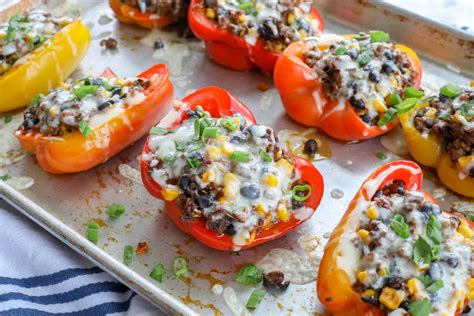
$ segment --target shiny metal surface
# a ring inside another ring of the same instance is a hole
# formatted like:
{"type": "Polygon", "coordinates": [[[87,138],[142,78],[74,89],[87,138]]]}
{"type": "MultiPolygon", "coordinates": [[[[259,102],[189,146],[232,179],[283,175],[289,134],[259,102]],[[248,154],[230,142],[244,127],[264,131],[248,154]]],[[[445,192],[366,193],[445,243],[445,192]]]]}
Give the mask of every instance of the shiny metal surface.
{"type": "MultiPolygon", "coordinates": [[[[234,254],[211,250],[179,231],[164,213],[162,203],[152,198],[141,185],[120,175],[119,166],[124,163],[138,169],[138,160],[143,140],[101,166],[82,174],[60,176],[48,175],[40,169],[32,156],[28,156],[12,166],[4,166],[4,172],[16,176],[31,176],[36,182],[31,188],[19,192],[0,180],[0,195],[19,207],[23,213],[80,253],[91,259],[155,304],[173,315],[182,314],[231,315],[222,295],[211,294],[212,284],[234,287],[241,302],[245,303],[252,289],[239,286],[234,280],[236,271],[245,262],[256,262],[274,248],[285,248],[304,256],[311,252],[321,255],[328,234],[338,221],[363,180],[379,165],[399,157],[387,151],[377,139],[351,144],[329,141],[333,157],[314,163],[325,178],[325,193],[319,209],[311,219],[293,232],[284,237],[253,249],[234,254]],[[155,264],[161,262],[169,269],[178,254],[188,259],[191,272],[188,280],[176,280],[170,269],[161,285],[155,282],[147,276],[155,264]],[[124,246],[144,241],[151,247],[148,254],[136,258],[130,268],[121,263],[124,246]],[[102,219],[101,240],[98,248],[84,238],[89,219],[102,219]],[[117,220],[107,219],[104,210],[110,203],[123,203],[127,209],[127,213],[117,220]],[[389,157],[384,162],[374,155],[383,151],[389,157]]],[[[155,31],[151,36],[148,31],[118,23],[105,1],[50,1],[51,7],[61,3],[59,10],[66,12],[81,12],[83,19],[91,30],[93,40],[87,56],[73,76],[99,73],[108,66],[120,75],[132,76],[155,63],[167,63],[170,68],[177,98],[183,98],[189,91],[210,85],[218,85],[229,90],[251,108],[260,122],[278,130],[305,130],[286,117],[271,78],[257,72],[241,73],[222,68],[209,61],[200,44],[184,42],[169,34],[155,31]],[[144,44],[143,37],[152,38],[155,34],[165,41],[165,48],[159,52],[144,44]],[[100,40],[110,37],[118,39],[118,49],[113,52],[100,47],[100,40]],[[262,82],[269,84],[270,90],[263,92],[256,88],[262,82]]],[[[373,1],[346,1],[324,0],[318,2],[325,20],[327,32],[345,33],[375,28],[388,30],[394,39],[409,41],[413,48],[423,51],[432,58],[472,73],[472,66],[464,56],[472,55],[472,37],[467,46],[459,42],[460,34],[434,24],[420,26],[409,13],[401,26],[397,15],[390,11],[391,6],[381,7],[373,1]],[[451,55],[430,47],[425,40],[415,41],[408,36],[414,32],[423,38],[431,38],[432,30],[437,29],[447,36],[434,37],[429,41],[451,46],[451,55]],[[358,26],[356,30],[335,22],[348,17],[347,13],[352,13],[350,24],[358,26]],[[343,2],[345,10],[339,10],[336,4],[343,2]]],[[[310,315],[323,311],[316,297],[315,282],[303,285],[292,285],[282,294],[268,294],[258,309],[257,314],[279,315],[283,314],[310,315]]],[[[468,78],[424,57],[424,86],[434,87],[447,81],[468,85],[468,78]]],[[[436,178],[431,171],[427,171],[426,187],[448,207],[460,198],[439,187],[436,178]]],[[[16,125],[1,125],[1,133],[11,133],[16,125]]]]}

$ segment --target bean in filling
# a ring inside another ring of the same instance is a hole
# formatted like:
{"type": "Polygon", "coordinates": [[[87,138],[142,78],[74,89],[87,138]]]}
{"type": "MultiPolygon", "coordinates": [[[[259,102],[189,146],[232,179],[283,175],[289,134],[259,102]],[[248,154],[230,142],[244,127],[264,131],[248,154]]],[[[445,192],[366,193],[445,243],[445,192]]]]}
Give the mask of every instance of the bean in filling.
{"type": "Polygon", "coordinates": [[[128,107],[137,104],[145,98],[144,92],[151,82],[141,78],[116,78],[88,77],[73,81],[69,81],[52,90],[45,96],[39,95],[33,100],[31,106],[24,112],[24,121],[19,129],[25,132],[37,132],[47,136],[60,136],[68,132],[80,129],[82,133],[88,126],[92,128],[128,107]]]}
{"type": "MultiPolygon", "coordinates": [[[[396,104],[391,104],[390,98],[393,94],[404,98],[404,92],[407,87],[413,86],[416,73],[406,53],[396,49],[395,45],[388,41],[388,34],[380,31],[372,31],[368,34],[361,33],[351,38],[341,38],[326,49],[321,51],[318,47],[318,40],[311,41],[307,50],[302,53],[303,61],[314,70],[324,86],[326,95],[331,99],[343,102],[348,101],[363,121],[369,124],[377,124],[390,107],[396,104]]],[[[378,125],[383,125],[388,122],[382,122],[378,125]]]]}
{"type": "Polygon", "coordinates": [[[249,1],[225,0],[206,0],[204,9],[207,17],[237,36],[242,37],[250,44],[255,44],[258,39],[264,40],[266,49],[276,52],[281,52],[291,43],[310,36],[314,36],[319,34],[319,22],[311,13],[312,1],[299,0],[295,1],[280,0],[274,1],[263,1],[259,0],[249,1]]]}
{"type": "Polygon", "coordinates": [[[305,203],[311,193],[311,189],[294,167],[293,157],[279,147],[277,137],[271,128],[261,125],[249,125],[248,121],[239,114],[223,118],[212,118],[199,107],[196,111],[189,111],[189,118],[183,122],[181,126],[172,131],[159,128],[153,129],[149,144],[152,154],[143,157],[152,168],[151,176],[162,188],[163,197],[169,201],[175,200],[182,211],[182,220],[189,221],[204,218],[209,229],[220,235],[223,234],[233,236],[234,245],[244,245],[252,242],[258,232],[269,229],[278,222],[287,221],[296,212],[306,210],[305,203]]]}
{"type": "Polygon", "coordinates": [[[413,123],[416,129],[426,137],[429,135],[436,137],[441,143],[444,151],[449,155],[454,166],[457,162],[462,168],[462,175],[467,176],[474,177],[474,90],[471,88],[462,88],[449,84],[442,88],[439,96],[433,98],[417,111],[413,123]],[[448,90],[448,87],[452,88],[451,94],[448,90]]]}
{"type": "Polygon", "coordinates": [[[45,12],[37,11],[32,11],[25,14],[17,14],[10,18],[8,22],[0,25],[0,76],[7,72],[11,68],[22,62],[26,62],[23,57],[43,45],[65,26],[73,21],[69,18],[56,18],[45,12]]]}
{"type": "Polygon", "coordinates": [[[354,289],[362,295],[362,300],[368,304],[373,305],[391,315],[412,315],[411,311],[423,305],[426,310],[431,311],[430,315],[454,315],[456,310],[462,308],[466,298],[472,299],[474,294],[473,263],[471,246],[473,234],[467,223],[441,212],[440,208],[425,198],[422,192],[407,189],[403,181],[395,180],[376,192],[372,200],[366,205],[360,204],[351,216],[350,222],[354,221],[359,224],[355,230],[346,231],[341,239],[341,251],[345,258],[339,256],[338,265],[346,266],[345,271],[353,271],[351,276],[354,289]]]}

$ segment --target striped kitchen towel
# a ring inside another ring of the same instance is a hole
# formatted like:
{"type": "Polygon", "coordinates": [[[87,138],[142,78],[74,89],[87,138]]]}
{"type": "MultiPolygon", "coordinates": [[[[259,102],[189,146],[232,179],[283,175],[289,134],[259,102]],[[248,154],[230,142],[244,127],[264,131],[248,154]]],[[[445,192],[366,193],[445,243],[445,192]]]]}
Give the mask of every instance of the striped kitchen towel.
{"type": "Polygon", "coordinates": [[[94,266],[87,260],[81,257],[15,210],[4,203],[0,203],[0,315],[166,315],[100,269],[94,266]]]}

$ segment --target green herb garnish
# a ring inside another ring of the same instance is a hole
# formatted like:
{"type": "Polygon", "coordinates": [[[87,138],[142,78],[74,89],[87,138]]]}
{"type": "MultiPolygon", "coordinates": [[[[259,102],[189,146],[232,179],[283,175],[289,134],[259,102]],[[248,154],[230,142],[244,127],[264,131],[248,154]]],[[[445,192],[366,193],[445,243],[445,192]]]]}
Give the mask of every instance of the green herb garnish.
{"type": "Polygon", "coordinates": [[[79,125],[79,131],[87,138],[89,137],[92,131],[87,122],[85,121],[81,121],[79,125]]]}
{"type": "Polygon", "coordinates": [[[384,126],[395,118],[398,112],[396,108],[392,107],[391,107],[387,109],[387,110],[377,123],[378,126],[384,126]]]}
{"type": "Polygon", "coordinates": [[[437,256],[439,256],[439,249],[437,245],[433,245],[431,241],[422,236],[420,236],[417,240],[414,245],[413,252],[413,258],[414,262],[418,265],[428,264],[437,259],[437,256]]]}
{"type": "Polygon", "coordinates": [[[438,219],[435,215],[431,215],[429,218],[428,224],[426,230],[426,235],[436,244],[440,244],[443,240],[441,232],[441,224],[438,219]]]}
{"type": "Polygon", "coordinates": [[[385,32],[376,30],[371,30],[373,31],[369,31],[369,34],[372,42],[388,42],[390,39],[389,34],[385,32]]]}
{"type": "Polygon", "coordinates": [[[261,149],[260,148],[259,154],[263,161],[264,160],[266,162],[272,162],[273,160],[271,156],[265,151],[267,150],[261,149]]]}
{"type": "Polygon", "coordinates": [[[266,294],[266,291],[262,289],[255,289],[251,294],[246,304],[246,308],[250,310],[254,310],[260,303],[266,294]]]}
{"type": "Polygon", "coordinates": [[[474,116],[474,100],[470,100],[470,101],[464,104],[460,107],[460,111],[463,116],[469,119],[473,118],[474,116]]]}
{"type": "Polygon", "coordinates": [[[1,175],[0,178],[1,181],[5,181],[11,178],[11,176],[7,174],[5,175],[1,175]]]}
{"type": "Polygon", "coordinates": [[[99,226],[96,222],[92,221],[89,221],[88,225],[87,234],[87,239],[95,244],[97,244],[99,240],[99,226]]]}
{"type": "Polygon", "coordinates": [[[221,126],[225,128],[230,131],[233,131],[237,129],[238,125],[237,121],[236,123],[232,118],[225,118],[220,121],[221,126]]]}
{"type": "Polygon", "coordinates": [[[397,110],[397,115],[399,115],[407,112],[411,110],[416,104],[418,99],[416,98],[406,98],[400,103],[395,106],[395,107],[397,110]]]}
{"type": "Polygon", "coordinates": [[[428,287],[433,282],[430,276],[428,275],[420,275],[416,277],[417,279],[425,285],[425,287],[428,287]]]}
{"type": "Polygon", "coordinates": [[[429,316],[431,312],[432,306],[430,301],[426,298],[423,299],[414,301],[408,305],[408,310],[411,316],[429,316]]]}
{"type": "Polygon", "coordinates": [[[188,271],[188,265],[186,259],[182,257],[178,257],[174,259],[173,266],[173,271],[176,277],[177,276],[179,278],[183,276],[186,276],[188,271]]]}
{"type": "Polygon", "coordinates": [[[406,98],[420,98],[424,96],[424,92],[413,87],[407,87],[404,92],[405,99],[406,98]]]}
{"type": "Polygon", "coordinates": [[[250,263],[246,263],[239,271],[236,280],[239,284],[244,285],[256,285],[262,282],[263,280],[263,270],[250,263]]]}
{"type": "Polygon", "coordinates": [[[347,50],[348,49],[344,46],[340,46],[338,47],[337,47],[335,51],[335,55],[340,56],[345,54],[347,50]]]}
{"type": "Polygon", "coordinates": [[[86,85],[88,86],[83,86],[78,88],[73,91],[73,93],[77,98],[82,99],[87,96],[90,95],[92,95],[96,93],[99,87],[100,86],[94,85],[86,85]]]}
{"type": "Polygon", "coordinates": [[[369,55],[365,53],[361,53],[356,60],[357,63],[362,66],[366,65],[371,59],[369,55]]]}
{"type": "Polygon", "coordinates": [[[105,211],[108,216],[114,218],[114,219],[118,218],[125,213],[126,210],[123,204],[112,203],[107,207],[106,211],[105,211]]]}
{"type": "Polygon", "coordinates": [[[253,3],[251,2],[244,2],[239,5],[239,9],[243,10],[246,13],[250,13],[250,11],[251,11],[253,7],[253,3]]]}
{"type": "Polygon", "coordinates": [[[471,220],[469,221],[474,221],[474,215],[470,214],[465,214],[466,219],[471,220]]]}
{"type": "Polygon", "coordinates": [[[44,98],[44,95],[40,93],[41,94],[38,94],[32,99],[31,104],[33,106],[37,106],[41,100],[42,99],[44,98]]]}
{"type": "Polygon", "coordinates": [[[167,155],[166,156],[163,161],[164,161],[164,163],[169,165],[174,163],[175,162],[177,158],[177,154],[175,153],[171,153],[167,155]]]}
{"type": "Polygon", "coordinates": [[[462,90],[460,87],[450,83],[447,83],[447,84],[440,88],[440,93],[445,96],[449,98],[453,98],[461,94],[462,90]]]}
{"type": "Polygon", "coordinates": [[[409,237],[410,234],[408,225],[406,224],[405,219],[402,214],[396,214],[390,221],[390,222],[389,226],[400,236],[405,239],[409,237]]]}
{"type": "Polygon", "coordinates": [[[151,128],[150,133],[151,134],[160,136],[168,134],[170,131],[167,129],[162,127],[156,126],[155,126],[151,128]]]}
{"type": "Polygon", "coordinates": [[[396,93],[392,93],[390,96],[390,104],[393,106],[395,106],[402,102],[404,100],[396,93]]]}
{"type": "Polygon", "coordinates": [[[305,201],[310,197],[312,190],[311,186],[307,184],[303,185],[295,185],[292,189],[292,198],[297,201],[301,201],[299,202],[305,201]],[[298,192],[306,192],[306,194],[302,196],[299,195],[298,192]]]}
{"type": "Polygon", "coordinates": [[[242,151],[234,151],[231,156],[230,159],[235,162],[237,162],[244,163],[249,161],[249,153],[242,151]]]}
{"type": "Polygon", "coordinates": [[[379,152],[374,155],[378,158],[378,159],[383,160],[387,159],[387,155],[386,154],[382,152],[379,152]]]}
{"type": "Polygon", "coordinates": [[[4,121],[6,124],[12,121],[12,116],[11,115],[7,115],[4,117],[4,121]]]}
{"type": "Polygon", "coordinates": [[[123,257],[123,261],[125,265],[130,266],[133,260],[134,250],[133,246],[129,245],[126,245],[124,248],[123,257]]]}
{"type": "Polygon", "coordinates": [[[202,137],[207,138],[215,138],[220,135],[220,129],[217,127],[205,127],[203,130],[202,137]]]}
{"type": "Polygon", "coordinates": [[[437,280],[427,287],[426,290],[431,293],[435,293],[436,292],[442,288],[444,287],[444,282],[441,280],[437,280]]]}
{"type": "Polygon", "coordinates": [[[166,272],[163,264],[159,263],[153,268],[149,276],[160,283],[162,283],[163,277],[165,275],[165,271],[166,272]]]}

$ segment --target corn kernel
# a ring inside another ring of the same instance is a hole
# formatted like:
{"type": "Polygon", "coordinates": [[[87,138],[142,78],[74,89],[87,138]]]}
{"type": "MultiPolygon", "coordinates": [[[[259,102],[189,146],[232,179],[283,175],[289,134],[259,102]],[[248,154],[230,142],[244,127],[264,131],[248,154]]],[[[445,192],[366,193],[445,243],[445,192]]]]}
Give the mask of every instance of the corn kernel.
{"type": "Polygon", "coordinates": [[[256,235],[256,231],[257,232],[255,228],[251,233],[248,239],[246,240],[247,244],[251,244],[255,239],[256,235]]]}
{"type": "Polygon", "coordinates": [[[68,87],[66,83],[62,81],[59,81],[57,85],[57,87],[67,89],[65,88],[69,88],[68,87]]]}
{"type": "Polygon", "coordinates": [[[458,159],[458,163],[462,169],[463,168],[467,166],[467,165],[471,163],[471,161],[474,161],[474,156],[473,155],[461,157],[458,159]]]}
{"type": "Polygon", "coordinates": [[[435,119],[437,112],[435,108],[431,108],[425,113],[425,117],[433,119],[435,119]]]}
{"type": "Polygon", "coordinates": [[[457,232],[464,236],[464,237],[468,239],[472,239],[473,238],[473,234],[472,231],[467,225],[463,220],[457,230],[457,232]]]}
{"type": "Polygon", "coordinates": [[[257,3],[256,6],[256,10],[259,12],[263,10],[264,9],[264,5],[261,3],[257,3]]]}
{"type": "Polygon", "coordinates": [[[58,114],[60,109],[59,108],[59,107],[55,105],[56,106],[52,106],[49,110],[50,115],[54,116],[58,114]]]}
{"type": "Polygon", "coordinates": [[[225,185],[223,189],[223,193],[225,198],[224,202],[225,201],[234,199],[237,195],[236,189],[235,185],[233,185],[227,184],[229,185],[225,185]]]}
{"type": "Polygon", "coordinates": [[[239,20],[241,23],[245,23],[247,20],[247,16],[243,14],[239,16],[239,20]]]}
{"type": "Polygon", "coordinates": [[[377,271],[380,276],[387,276],[389,275],[389,271],[388,267],[384,266],[383,266],[377,271]]]}
{"type": "Polygon", "coordinates": [[[466,294],[464,290],[460,289],[459,289],[455,291],[454,296],[456,298],[458,298],[457,305],[456,304],[456,309],[459,309],[463,308],[464,305],[465,295],[466,294]]]}
{"type": "Polygon", "coordinates": [[[467,299],[470,300],[474,300],[474,290],[471,290],[467,295],[467,299]]]}
{"type": "Polygon", "coordinates": [[[262,202],[258,202],[258,204],[257,204],[255,209],[256,209],[257,212],[261,214],[265,214],[266,212],[265,208],[262,202]]]}
{"type": "Polygon", "coordinates": [[[233,151],[233,146],[229,144],[224,144],[222,147],[222,153],[229,157],[232,155],[233,151]]]}
{"type": "Polygon", "coordinates": [[[236,123],[237,125],[237,129],[240,129],[241,122],[239,118],[235,117],[232,117],[232,121],[236,123]]]}
{"type": "Polygon", "coordinates": [[[468,287],[470,290],[474,290],[474,277],[473,279],[472,277],[468,279],[467,283],[468,287]]]}
{"type": "Polygon", "coordinates": [[[357,42],[353,42],[347,47],[351,48],[355,48],[359,49],[359,43],[357,42]]]}
{"type": "Polygon", "coordinates": [[[277,187],[279,183],[278,178],[271,174],[265,174],[263,178],[263,183],[268,186],[273,187],[277,187]]]}
{"type": "Polygon", "coordinates": [[[214,182],[216,178],[214,173],[211,171],[206,171],[208,172],[204,172],[202,176],[202,181],[205,183],[214,182]]]}
{"type": "Polygon", "coordinates": [[[210,159],[214,160],[219,158],[221,153],[221,152],[218,148],[214,146],[210,146],[207,150],[207,154],[210,159]]]}
{"type": "Polygon", "coordinates": [[[379,301],[385,306],[389,309],[392,310],[397,309],[405,298],[405,294],[403,291],[394,289],[389,287],[385,287],[382,292],[379,298],[379,301]]]}
{"type": "Polygon", "coordinates": [[[283,50],[283,45],[281,43],[278,43],[274,44],[273,48],[275,52],[282,52],[283,50]]]}
{"type": "Polygon", "coordinates": [[[307,32],[304,30],[300,29],[299,32],[299,33],[301,37],[302,38],[306,38],[307,36],[307,32]]]}
{"type": "Polygon", "coordinates": [[[357,279],[362,283],[364,283],[368,281],[369,277],[369,275],[367,271],[362,271],[358,273],[357,274],[357,279]]]}
{"type": "Polygon", "coordinates": [[[286,159],[283,158],[279,160],[278,161],[276,164],[278,168],[282,171],[286,173],[286,175],[290,176],[293,170],[293,165],[286,159]]]}
{"type": "Polygon", "coordinates": [[[376,219],[378,214],[376,209],[373,207],[369,207],[368,211],[367,209],[367,214],[368,218],[372,220],[376,219]]]}
{"type": "Polygon", "coordinates": [[[216,13],[214,9],[210,8],[207,8],[206,11],[206,16],[210,19],[214,19],[216,17],[216,13]]]}
{"type": "Polygon", "coordinates": [[[287,221],[289,218],[289,216],[287,208],[284,206],[282,206],[278,208],[276,212],[278,217],[280,220],[281,221],[287,221]]]}
{"type": "Polygon", "coordinates": [[[359,236],[364,242],[364,243],[368,243],[369,241],[369,233],[368,231],[364,229],[361,229],[357,232],[359,236]]]}
{"type": "Polygon", "coordinates": [[[174,201],[179,195],[180,194],[178,190],[167,188],[161,191],[161,193],[163,197],[166,201],[174,201]]]}
{"type": "Polygon", "coordinates": [[[387,108],[385,104],[379,100],[377,99],[376,98],[373,102],[373,104],[376,110],[381,113],[385,113],[387,110],[387,108]]]}
{"type": "Polygon", "coordinates": [[[369,289],[365,290],[362,294],[363,297],[372,297],[377,295],[377,292],[373,289],[369,289]]]}
{"type": "Polygon", "coordinates": [[[288,25],[289,23],[290,25],[296,22],[296,16],[292,13],[290,13],[287,18],[288,25]]]}
{"type": "Polygon", "coordinates": [[[228,173],[224,174],[223,181],[224,184],[228,184],[230,183],[237,182],[238,180],[236,176],[232,173],[230,172],[226,172],[228,173]]]}
{"type": "Polygon", "coordinates": [[[413,278],[407,281],[407,283],[408,291],[410,295],[413,295],[420,292],[421,290],[422,285],[420,281],[418,279],[414,278],[413,278]]]}

